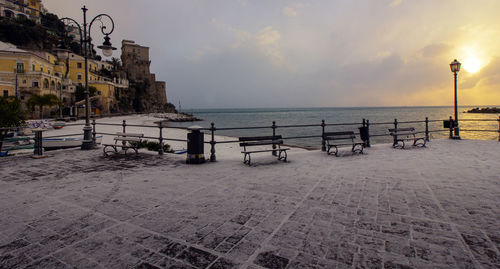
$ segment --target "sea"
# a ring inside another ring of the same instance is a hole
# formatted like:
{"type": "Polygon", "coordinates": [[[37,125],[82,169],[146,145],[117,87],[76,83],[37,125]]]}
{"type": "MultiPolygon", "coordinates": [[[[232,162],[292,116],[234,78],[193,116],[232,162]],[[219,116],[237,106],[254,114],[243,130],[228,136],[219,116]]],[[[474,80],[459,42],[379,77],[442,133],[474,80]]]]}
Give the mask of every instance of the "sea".
{"type": "MultiPolygon", "coordinates": [[[[443,121],[454,115],[454,107],[442,106],[428,107],[326,107],[304,108],[262,108],[186,109],[180,112],[191,114],[203,120],[196,122],[173,123],[172,126],[185,127],[196,125],[209,128],[212,121],[217,129],[216,135],[235,137],[246,136],[259,136],[272,135],[272,125],[274,120],[277,127],[276,134],[281,135],[285,138],[296,137],[305,137],[297,139],[285,139],[285,144],[307,148],[316,149],[321,147],[321,123],[323,119],[326,124],[347,124],[345,125],[326,126],[326,132],[343,131],[353,131],[359,136],[359,129],[362,125],[363,119],[370,121],[370,129],[371,143],[388,143],[392,141],[387,129],[394,128],[395,118],[399,122],[412,122],[410,123],[398,123],[399,128],[413,127],[418,131],[425,132],[425,118],[429,118],[430,139],[449,137],[449,129],[443,127],[443,121]],[[230,129],[243,127],[266,127],[254,129],[230,129]],[[301,125],[296,128],[291,125],[301,125]],[[316,126],[302,126],[302,125],[318,125],[316,126]]],[[[461,132],[460,136],[464,139],[473,139],[498,140],[499,114],[487,114],[467,113],[465,112],[475,106],[459,106],[458,114],[461,132]]]]}

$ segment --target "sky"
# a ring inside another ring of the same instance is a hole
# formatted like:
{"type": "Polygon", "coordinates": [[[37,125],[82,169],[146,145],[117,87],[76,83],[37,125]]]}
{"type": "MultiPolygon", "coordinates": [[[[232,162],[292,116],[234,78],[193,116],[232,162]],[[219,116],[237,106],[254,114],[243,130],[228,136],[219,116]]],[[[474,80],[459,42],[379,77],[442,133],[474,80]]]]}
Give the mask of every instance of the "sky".
{"type": "MultiPolygon", "coordinates": [[[[87,5],[89,19],[101,13],[107,13],[114,19],[115,29],[110,40],[117,49],[112,57],[119,57],[122,38],[150,47],[151,72],[156,73],[157,79],[167,81],[167,101],[185,108],[322,107],[378,106],[452,106],[454,101],[454,81],[449,65],[455,58],[463,64],[458,76],[458,105],[500,105],[500,0],[296,0],[105,0],[43,0],[45,8],[61,17],[69,17],[82,21],[81,6],[87,5]]],[[[93,30],[92,37],[96,43],[101,42],[102,36],[93,30]]]]}

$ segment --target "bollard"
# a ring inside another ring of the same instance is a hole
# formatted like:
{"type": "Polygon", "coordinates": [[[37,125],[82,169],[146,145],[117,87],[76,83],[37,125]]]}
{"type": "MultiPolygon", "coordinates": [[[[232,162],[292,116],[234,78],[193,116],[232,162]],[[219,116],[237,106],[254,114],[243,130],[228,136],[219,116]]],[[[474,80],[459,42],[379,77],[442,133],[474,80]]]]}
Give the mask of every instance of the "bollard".
{"type": "Polygon", "coordinates": [[[366,147],[371,147],[370,138],[370,134],[369,129],[370,123],[368,119],[366,122],[367,134],[366,147]]]}
{"type": "Polygon", "coordinates": [[[215,133],[216,127],[215,129],[215,125],[212,121],[210,130],[211,132],[211,139],[210,143],[211,147],[210,153],[211,152],[210,158],[210,162],[214,162],[216,161],[215,148],[216,141],[215,140],[215,133]]]}
{"type": "MultiPolygon", "coordinates": [[[[125,133],[126,133],[126,120],[123,120],[122,127],[122,132],[125,133]]],[[[126,141],[122,141],[122,145],[124,146],[126,145],[126,141]]]]}
{"type": "Polygon", "coordinates": [[[159,155],[163,155],[164,154],[163,147],[163,140],[162,131],[163,127],[161,122],[160,121],[159,128],[159,148],[158,153],[159,155]]]}
{"type": "Polygon", "coordinates": [[[429,136],[429,121],[427,116],[425,119],[425,139],[426,141],[430,141],[429,136]]]}
{"type": "MultiPolygon", "coordinates": [[[[274,141],[274,137],[276,136],[276,127],[277,129],[275,122],[275,121],[272,122],[273,135],[273,139],[274,141]]],[[[272,146],[273,149],[272,154],[273,156],[277,156],[276,146],[274,143],[272,146]]]]}
{"type": "Polygon", "coordinates": [[[322,120],[322,125],[321,123],[322,129],[322,145],[321,149],[322,151],[326,151],[326,144],[324,136],[325,138],[325,120],[322,120]]]}
{"type": "MultiPolygon", "coordinates": [[[[395,146],[398,144],[397,137],[397,136],[398,135],[394,135],[393,138],[393,146],[395,146]]],[[[394,119],[394,128],[395,130],[396,128],[395,133],[397,134],[396,130],[397,130],[398,126],[398,122],[397,119],[394,119]]]]}
{"type": "Polygon", "coordinates": [[[92,143],[95,148],[96,145],[96,125],[95,116],[93,116],[92,123],[92,143]]]}
{"type": "Polygon", "coordinates": [[[41,157],[43,154],[42,135],[42,129],[35,129],[33,130],[35,133],[35,138],[34,153],[35,157],[41,157]]]}
{"type": "Polygon", "coordinates": [[[449,118],[450,123],[449,130],[449,139],[452,139],[453,137],[453,131],[454,127],[453,127],[455,123],[454,122],[451,116],[449,118]]]}

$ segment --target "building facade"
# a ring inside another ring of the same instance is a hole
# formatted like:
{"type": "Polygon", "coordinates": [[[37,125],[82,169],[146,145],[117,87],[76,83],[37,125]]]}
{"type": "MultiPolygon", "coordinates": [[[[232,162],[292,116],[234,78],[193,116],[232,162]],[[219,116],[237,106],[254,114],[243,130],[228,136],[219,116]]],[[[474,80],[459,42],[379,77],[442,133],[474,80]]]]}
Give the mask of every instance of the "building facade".
{"type": "MultiPolygon", "coordinates": [[[[71,107],[75,105],[75,94],[77,86],[85,86],[85,70],[84,59],[82,56],[71,53],[65,53],[57,55],[41,51],[29,51],[18,49],[13,45],[8,43],[0,42],[0,93],[3,96],[16,96],[24,103],[33,95],[55,94],[62,102],[64,107],[71,107]]],[[[116,78],[112,79],[104,77],[99,74],[102,69],[110,70],[114,67],[110,63],[94,60],[88,60],[88,66],[89,86],[94,86],[97,90],[96,94],[100,113],[108,114],[116,110],[117,102],[117,92],[121,92],[130,86],[127,78],[116,78]]]]}
{"type": "Polygon", "coordinates": [[[24,18],[32,20],[39,23],[41,22],[41,15],[43,11],[43,6],[40,0],[0,0],[0,17],[9,18],[24,18]]]}

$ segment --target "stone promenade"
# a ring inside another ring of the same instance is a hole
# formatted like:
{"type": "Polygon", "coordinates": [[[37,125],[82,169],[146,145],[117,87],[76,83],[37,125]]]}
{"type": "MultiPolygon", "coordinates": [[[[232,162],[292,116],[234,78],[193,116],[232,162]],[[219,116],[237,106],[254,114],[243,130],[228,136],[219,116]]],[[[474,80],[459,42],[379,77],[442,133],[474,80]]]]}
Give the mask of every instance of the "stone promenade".
{"type": "Polygon", "coordinates": [[[0,268],[500,268],[500,143],[493,141],[466,141],[434,140],[425,148],[397,150],[387,145],[377,145],[366,150],[364,155],[343,154],[337,158],[318,151],[302,152],[289,151],[290,163],[282,163],[264,154],[252,156],[256,166],[248,167],[242,164],[242,156],[199,165],[186,165],[183,161],[184,156],[168,154],[161,157],[144,153],[136,158],[116,157],[105,159],[101,150],[66,150],[51,152],[49,158],[37,159],[21,156],[0,159],[0,268]]]}

